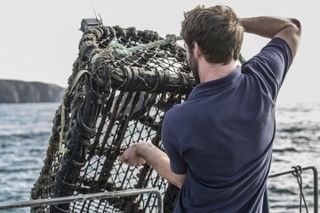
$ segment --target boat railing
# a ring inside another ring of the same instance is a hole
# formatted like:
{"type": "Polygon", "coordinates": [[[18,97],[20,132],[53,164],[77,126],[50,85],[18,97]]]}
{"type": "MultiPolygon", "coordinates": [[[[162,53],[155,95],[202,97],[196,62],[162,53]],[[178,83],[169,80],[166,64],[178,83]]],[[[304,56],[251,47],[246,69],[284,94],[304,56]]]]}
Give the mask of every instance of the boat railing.
{"type": "MultiPolygon", "coordinates": [[[[133,196],[144,194],[156,194],[158,204],[157,213],[163,213],[163,201],[161,193],[158,189],[154,188],[147,188],[145,189],[131,189],[109,192],[92,193],[88,194],[82,194],[74,196],[62,197],[46,199],[31,200],[11,202],[0,203],[0,210],[10,209],[15,208],[19,208],[32,207],[44,205],[53,205],[78,201],[92,200],[101,199],[107,199],[124,197],[133,196]]],[[[301,177],[302,171],[307,170],[312,170],[313,174],[314,206],[314,213],[318,213],[318,172],[315,166],[311,166],[305,167],[296,166],[289,170],[281,172],[269,174],[269,178],[273,178],[282,176],[290,174],[294,175],[297,179],[299,187],[300,193],[300,213],[302,206],[302,200],[304,201],[304,205],[308,213],[307,205],[305,201],[302,189],[302,181],[301,177]]]]}
{"type": "Polygon", "coordinates": [[[318,172],[315,166],[308,166],[306,167],[296,166],[289,170],[285,171],[276,173],[273,173],[269,175],[269,178],[273,178],[278,177],[285,175],[291,174],[296,177],[299,186],[300,196],[300,211],[301,213],[302,206],[302,202],[303,200],[303,204],[307,212],[308,212],[308,208],[304,195],[302,187],[302,176],[301,178],[302,171],[307,170],[312,170],[313,174],[313,192],[314,202],[313,200],[314,206],[314,213],[318,213],[318,172]]]}
{"type": "Polygon", "coordinates": [[[13,202],[9,202],[0,204],[0,210],[3,210],[15,208],[19,208],[32,207],[44,205],[53,205],[78,201],[94,200],[99,199],[107,199],[125,197],[134,196],[144,194],[155,194],[157,198],[158,206],[157,210],[158,209],[157,213],[163,213],[163,201],[161,193],[158,189],[152,188],[147,188],[143,189],[132,189],[122,190],[110,192],[105,192],[85,194],[82,194],[74,196],[60,197],[56,198],[44,199],[30,200],[13,202]]]}

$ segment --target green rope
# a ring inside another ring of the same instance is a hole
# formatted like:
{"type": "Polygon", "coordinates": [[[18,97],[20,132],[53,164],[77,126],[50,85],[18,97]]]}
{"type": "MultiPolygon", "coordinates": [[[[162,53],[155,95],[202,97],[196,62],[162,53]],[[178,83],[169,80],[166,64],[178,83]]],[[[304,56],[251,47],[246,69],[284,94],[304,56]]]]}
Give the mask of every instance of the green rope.
{"type": "Polygon", "coordinates": [[[243,64],[247,61],[246,60],[241,53],[239,56],[239,60],[241,64],[243,64]]]}
{"type": "Polygon", "coordinates": [[[128,48],[127,48],[121,44],[115,39],[112,40],[108,46],[107,51],[114,57],[129,57],[133,55],[131,54],[147,49],[156,48],[162,45],[168,44],[169,43],[173,44],[176,43],[177,40],[181,40],[181,38],[174,35],[167,35],[166,39],[156,41],[145,44],[128,48]]]}

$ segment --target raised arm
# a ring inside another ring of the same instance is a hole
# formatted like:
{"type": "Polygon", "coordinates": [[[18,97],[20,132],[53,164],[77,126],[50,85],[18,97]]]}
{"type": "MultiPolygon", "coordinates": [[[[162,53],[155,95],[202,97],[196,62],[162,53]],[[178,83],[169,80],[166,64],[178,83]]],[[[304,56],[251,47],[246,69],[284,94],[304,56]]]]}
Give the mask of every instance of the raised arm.
{"type": "Polygon", "coordinates": [[[132,166],[138,166],[146,162],[156,170],[158,174],[171,183],[175,185],[180,189],[185,181],[186,175],[181,175],[174,173],[171,169],[170,164],[170,160],[167,154],[155,146],[151,143],[145,142],[139,142],[141,143],[133,144],[120,156],[120,160],[132,166]]]}
{"type": "Polygon", "coordinates": [[[296,19],[262,16],[263,17],[244,18],[240,18],[240,22],[244,28],[246,32],[269,38],[277,37],[281,38],[286,41],[290,48],[292,53],[293,58],[295,56],[297,51],[300,39],[301,31],[301,26],[300,22],[296,19]]]}

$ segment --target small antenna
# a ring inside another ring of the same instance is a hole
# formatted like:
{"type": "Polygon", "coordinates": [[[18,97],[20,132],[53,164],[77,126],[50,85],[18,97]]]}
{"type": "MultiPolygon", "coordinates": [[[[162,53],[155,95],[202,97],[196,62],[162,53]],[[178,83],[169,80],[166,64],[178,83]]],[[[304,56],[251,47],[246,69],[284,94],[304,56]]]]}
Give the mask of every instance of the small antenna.
{"type": "Polygon", "coordinates": [[[100,13],[98,14],[100,19],[101,25],[103,25],[103,21],[100,13]]]}
{"type": "Polygon", "coordinates": [[[97,15],[97,14],[94,7],[92,0],[89,0],[93,11],[95,16],[95,20],[94,18],[90,18],[82,19],[81,24],[80,30],[83,32],[85,32],[88,28],[97,26],[101,26],[103,25],[101,15],[99,14],[97,15]],[[99,18],[98,16],[99,15],[99,18]]]}
{"type": "Polygon", "coordinates": [[[97,20],[99,20],[94,7],[92,0],[89,0],[92,8],[95,16],[97,20]]]}

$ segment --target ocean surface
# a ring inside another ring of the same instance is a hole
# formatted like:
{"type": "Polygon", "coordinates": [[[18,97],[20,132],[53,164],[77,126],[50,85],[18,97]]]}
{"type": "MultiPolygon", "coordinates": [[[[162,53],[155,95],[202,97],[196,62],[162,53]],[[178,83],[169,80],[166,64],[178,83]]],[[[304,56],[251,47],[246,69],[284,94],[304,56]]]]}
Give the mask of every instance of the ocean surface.
{"type": "MultiPolygon", "coordinates": [[[[42,166],[52,126],[52,120],[59,103],[38,103],[36,104],[0,104],[0,202],[25,200],[30,198],[30,190],[38,176],[42,166]]],[[[320,169],[320,104],[300,104],[296,105],[277,107],[277,133],[273,148],[273,160],[271,168],[271,173],[289,170],[294,166],[298,165],[305,166],[313,165],[320,169]]],[[[291,175],[287,175],[270,179],[268,185],[271,212],[299,212],[299,189],[296,178],[291,175]]],[[[302,175],[303,181],[303,190],[308,204],[309,212],[313,212],[313,177],[311,171],[304,171],[302,175]]],[[[4,212],[27,212],[29,209],[16,209],[9,211],[1,211],[4,212]]]]}

